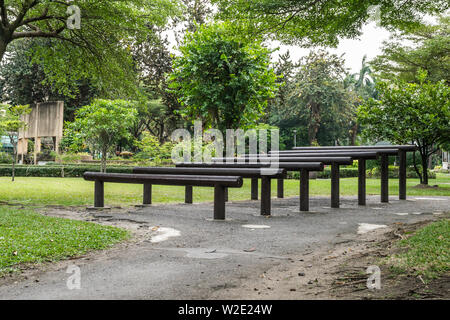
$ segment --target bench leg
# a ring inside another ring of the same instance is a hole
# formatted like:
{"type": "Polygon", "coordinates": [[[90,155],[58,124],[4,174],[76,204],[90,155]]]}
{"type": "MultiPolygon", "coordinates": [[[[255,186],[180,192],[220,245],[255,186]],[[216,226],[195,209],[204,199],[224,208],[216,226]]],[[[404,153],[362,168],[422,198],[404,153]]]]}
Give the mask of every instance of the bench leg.
{"type": "Polygon", "coordinates": [[[271,214],[271,179],[263,176],[261,179],[261,215],[262,215],[266,216],[271,214]]]}
{"type": "Polygon", "coordinates": [[[225,192],[225,202],[228,202],[229,200],[229,196],[228,191],[229,191],[227,187],[224,188],[225,192]]]}
{"type": "Polygon", "coordinates": [[[150,184],[144,184],[143,187],[143,203],[144,205],[148,205],[152,204],[152,185],[150,184]]]}
{"type": "Polygon", "coordinates": [[[386,203],[390,202],[389,201],[389,191],[388,166],[388,155],[382,153],[381,158],[381,202],[386,203]]]}
{"type": "Polygon", "coordinates": [[[406,151],[400,150],[399,153],[399,199],[402,200],[406,200],[406,151]]]}
{"type": "Polygon", "coordinates": [[[282,177],[281,179],[277,179],[277,198],[284,198],[284,180],[282,177]]]}
{"type": "Polygon", "coordinates": [[[223,186],[217,185],[216,185],[214,189],[214,220],[225,220],[225,189],[223,186]]]}
{"type": "Polygon", "coordinates": [[[258,179],[256,178],[252,178],[251,181],[251,200],[258,200],[258,179]]]}
{"type": "Polygon", "coordinates": [[[307,170],[301,170],[300,173],[300,211],[309,211],[309,171],[307,170]]]}
{"type": "Polygon", "coordinates": [[[358,159],[358,204],[362,206],[366,206],[366,160],[364,159],[358,159]]]}
{"type": "Polygon", "coordinates": [[[104,206],[104,182],[102,181],[96,180],[95,183],[94,205],[95,208],[103,208],[104,206]]]}
{"type": "Polygon", "coordinates": [[[191,186],[185,186],[185,203],[188,204],[192,204],[193,202],[193,187],[191,186]]]}
{"type": "Polygon", "coordinates": [[[339,164],[333,163],[331,166],[331,207],[334,208],[339,208],[340,206],[340,197],[339,182],[340,184],[339,164]]]}

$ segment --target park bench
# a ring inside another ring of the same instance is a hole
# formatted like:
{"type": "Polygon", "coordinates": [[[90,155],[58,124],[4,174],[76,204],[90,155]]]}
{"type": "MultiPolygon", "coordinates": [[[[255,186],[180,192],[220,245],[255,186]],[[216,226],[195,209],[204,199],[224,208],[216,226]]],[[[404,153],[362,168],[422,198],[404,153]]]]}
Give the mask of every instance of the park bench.
{"type": "Polygon", "coordinates": [[[238,176],[211,176],[175,175],[151,174],[127,174],[109,173],[87,172],[83,174],[86,181],[95,181],[94,208],[104,208],[104,183],[120,183],[143,184],[144,188],[143,197],[143,204],[151,203],[151,185],[193,186],[202,187],[214,187],[214,220],[225,220],[225,188],[237,188],[242,187],[243,183],[242,177],[238,176]]]}
{"type": "MultiPolygon", "coordinates": [[[[352,157],[348,156],[332,156],[331,154],[319,155],[310,154],[308,157],[286,156],[272,157],[265,155],[261,156],[249,155],[245,157],[237,158],[215,158],[214,161],[228,161],[226,162],[234,161],[238,163],[241,161],[245,161],[250,163],[260,161],[263,163],[269,163],[272,161],[279,161],[278,164],[296,162],[300,163],[309,161],[320,162],[324,164],[331,165],[331,207],[335,208],[339,208],[340,204],[340,182],[339,184],[340,176],[340,165],[351,165],[353,162],[352,157]]],[[[309,173],[301,172],[300,187],[304,189],[309,188],[309,173]],[[302,185],[302,181],[308,185],[302,185]]],[[[366,153],[359,152],[358,154],[363,157],[376,159],[376,152],[364,152],[366,153]]],[[[279,197],[282,198],[283,185],[284,183],[283,179],[278,179],[278,183],[279,197]]],[[[301,201],[301,211],[309,211],[309,202],[301,201]]],[[[300,193],[300,196],[305,196],[303,200],[307,199],[305,193],[300,193]]]]}
{"type": "MultiPolygon", "coordinates": [[[[300,211],[309,211],[309,171],[323,171],[324,166],[322,162],[302,162],[266,163],[259,163],[215,162],[210,164],[204,163],[185,163],[177,164],[177,167],[206,168],[262,168],[271,166],[289,171],[300,171],[300,211]]],[[[258,179],[253,178],[251,183],[252,195],[252,200],[257,200],[258,186],[258,179]]],[[[284,176],[278,178],[278,183],[277,194],[279,198],[283,198],[283,189],[280,190],[280,184],[283,188],[283,183],[279,183],[284,180],[284,176]]],[[[336,159],[336,161],[342,161],[346,164],[351,164],[351,159],[346,158],[344,159],[336,159]]],[[[270,189],[268,195],[266,201],[270,201],[270,189]]],[[[261,190],[261,194],[267,194],[267,191],[261,190]]],[[[270,184],[268,184],[269,188],[270,184]]]]}
{"type": "MultiPolygon", "coordinates": [[[[257,184],[259,179],[261,179],[261,215],[271,215],[271,201],[270,197],[271,193],[271,179],[284,177],[285,173],[285,170],[280,168],[271,170],[264,170],[264,168],[213,168],[175,167],[137,167],[133,169],[133,173],[138,174],[171,174],[194,175],[202,176],[202,175],[225,176],[238,176],[245,178],[256,179],[257,184]]],[[[192,203],[193,193],[193,189],[191,185],[185,185],[185,203],[192,203]]],[[[226,188],[225,196],[225,200],[228,201],[228,194],[226,188]]]]}
{"type": "MultiPolygon", "coordinates": [[[[395,146],[358,146],[354,147],[348,146],[338,147],[300,147],[293,150],[277,151],[271,153],[280,156],[303,156],[304,154],[317,153],[321,153],[322,154],[332,152],[337,155],[347,155],[348,153],[359,152],[376,152],[381,165],[380,171],[381,175],[381,202],[389,202],[389,183],[388,160],[389,156],[399,156],[399,200],[406,200],[406,153],[411,152],[416,150],[416,147],[411,145],[395,146]]],[[[366,158],[358,158],[358,186],[359,184],[358,201],[359,205],[366,205],[365,188],[366,158]]]]}

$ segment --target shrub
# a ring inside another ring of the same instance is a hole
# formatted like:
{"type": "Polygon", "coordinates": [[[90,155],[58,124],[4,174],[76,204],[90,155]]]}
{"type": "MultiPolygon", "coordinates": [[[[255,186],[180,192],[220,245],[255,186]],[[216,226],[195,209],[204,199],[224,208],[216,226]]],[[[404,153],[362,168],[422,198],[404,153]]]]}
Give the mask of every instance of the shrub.
{"type": "MultiPolygon", "coordinates": [[[[100,172],[100,165],[95,166],[91,165],[90,166],[82,165],[69,165],[65,166],[63,165],[55,166],[57,165],[39,166],[24,166],[20,165],[16,167],[16,176],[23,177],[82,177],[85,172],[90,171],[96,172],[100,172]]],[[[132,173],[133,167],[120,166],[122,167],[109,167],[107,172],[114,173],[132,173]]],[[[0,166],[0,176],[11,176],[11,166],[0,166]]]]}
{"type": "Polygon", "coordinates": [[[0,152],[0,163],[7,164],[11,164],[13,160],[12,154],[11,156],[9,153],[4,152],[0,152]]]}
{"type": "MultiPolygon", "coordinates": [[[[368,178],[380,178],[381,176],[380,167],[376,167],[370,170],[367,170],[367,174],[366,172],[368,178]]],[[[399,167],[397,166],[389,166],[389,178],[398,178],[399,176],[399,167]]],[[[413,178],[418,179],[419,177],[414,169],[414,167],[410,166],[411,167],[407,167],[407,171],[406,174],[407,178],[413,178]]],[[[428,170],[428,174],[430,179],[434,179],[436,178],[436,174],[435,173],[428,170]]],[[[418,170],[422,170],[420,165],[418,170]]]]}
{"type": "Polygon", "coordinates": [[[133,157],[133,153],[132,152],[124,151],[120,153],[120,156],[124,159],[129,159],[133,157]]]}

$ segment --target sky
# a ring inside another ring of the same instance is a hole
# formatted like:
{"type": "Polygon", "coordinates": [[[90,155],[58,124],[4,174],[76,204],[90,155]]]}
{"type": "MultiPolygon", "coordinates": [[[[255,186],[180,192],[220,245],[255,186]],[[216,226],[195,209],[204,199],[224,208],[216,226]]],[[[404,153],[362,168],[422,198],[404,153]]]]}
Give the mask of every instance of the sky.
{"type": "MultiPolygon", "coordinates": [[[[357,39],[342,39],[337,48],[325,48],[330,52],[340,55],[344,54],[345,62],[346,66],[352,74],[359,72],[364,55],[367,55],[367,60],[370,61],[378,55],[382,53],[381,48],[384,41],[389,39],[391,32],[387,31],[387,30],[377,26],[375,22],[371,22],[363,27],[361,36],[357,39]]],[[[290,55],[293,61],[298,61],[299,58],[308,54],[310,50],[293,46],[288,46],[276,44],[274,42],[274,46],[278,46],[281,48],[274,55],[274,61],[278,60],[278,55],[284,53],[288,50],[290,51],[290,55]]]]}

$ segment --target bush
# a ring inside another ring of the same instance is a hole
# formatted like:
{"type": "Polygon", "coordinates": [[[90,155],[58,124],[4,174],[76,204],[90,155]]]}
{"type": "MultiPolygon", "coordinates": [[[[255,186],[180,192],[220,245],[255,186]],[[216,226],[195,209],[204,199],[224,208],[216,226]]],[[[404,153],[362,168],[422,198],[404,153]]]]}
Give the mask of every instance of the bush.
{"type": "MultiPolygon", "coordinates": [[[[340,169],[340,177],[342,178],[346,178],[357,177],[358,175],[358,168],[350,167],[343,167],[341,168],[340,169]]],[[[327,179],[331,178],[331,169],[330,167],[326,167],[323,172],[316,172],[318,173],[317,178],[323,179],[327,179]]],[[[288,172],[287,178],[290,179],[299,179],[300,173],[296,171],[294,172],[288,172]]]]}
{"type": "Polygon", "coordinates": [[[0,163],[7,164],[11,164],[13,160],[12,154],[11,156],[9,153],[4,152],[0,152],[0,163]]]}
{"type": "Polygon", "coordinates": [[[133,153],[132,152],[124,151],[120,153],[120,157],[122,157],[124,159],[131,159],[133,157],[133,153]]]}
{"type": "MultiPolygon", "coordinates": [[[[380,168],[376,167],[370,170],[367,170],[367,177],[370,178],[380,178],[381,176],[380,168]]],[[[397,166],[389,166],[389,178],[399,178],[399,167],[397,166]]],[[[414,167],[410,166],[412,167],[407,167],[407,171],[406,174],[407,178],[413,178],[418,179],[419,177],[414,169],[414,167]]],[[[428,170],[429,179],[433,179],[437,178],[435,173],[428,170]]],[[[422,170],[420,165],[419,167],[418,165],[419,170],[422,170]]]]}

